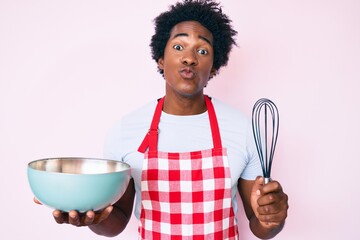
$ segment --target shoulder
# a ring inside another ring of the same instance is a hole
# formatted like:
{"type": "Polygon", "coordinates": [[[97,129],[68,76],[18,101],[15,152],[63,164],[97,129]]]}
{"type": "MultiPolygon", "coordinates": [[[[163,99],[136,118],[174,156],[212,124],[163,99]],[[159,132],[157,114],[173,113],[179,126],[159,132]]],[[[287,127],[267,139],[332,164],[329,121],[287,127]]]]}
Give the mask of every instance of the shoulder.
{"type": "Polygon", "coordinates": [[[156,106],[156,99],[127,114],[113,124],[107,132],[105,139],[104,149],[104,153],[106,157],[111,157],[117,159],[121,159],[123,155],[127,152],[137,148],[140,143],[147,132],[149,128],[155,106],[156,106]]]}
{"type": "Polygon", "coordinates": [[[149,123],[149,120],[151,120],[156,106],[157,102],[156,100],[149,102],[137,109],[123,116],[120,121],[121,124],[139,124],[137,123],[145,122],[149,123]]]}
{"type": "Polygon", "coordinates": [[[128,113],[123,116],[118,120],[110,127],[109,131],[110,135],[111,133],[119,136],[120,132],[122,136],[127,130],[134,130],[141,128],[140,126],[147,124],[147,128],[149,125],[149,121],[151,121],[152,116],[154,109],[156,105],[156,100],[154,100],[154,101],[146,103],[146,104],[133,111],[128,113]]]}
{"type": "Polygon", "coordinates": [[[250,120],[249,116],[237,108],[226,103],[216,98],[212,98],[212,102],[214,106],[215,110],[220,125],[221,124],[225,124],[229,126],[228,124],[231,124],[231,126],[237,126],[246,127],[250,124],[250,120]]]}

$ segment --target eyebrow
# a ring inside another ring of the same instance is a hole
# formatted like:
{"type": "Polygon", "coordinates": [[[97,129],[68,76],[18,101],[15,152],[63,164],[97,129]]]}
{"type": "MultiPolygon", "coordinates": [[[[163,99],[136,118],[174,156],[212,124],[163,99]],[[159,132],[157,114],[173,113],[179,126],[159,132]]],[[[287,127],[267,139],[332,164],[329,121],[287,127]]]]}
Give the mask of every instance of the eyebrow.
{"type": "MultiPolygon", "coordinates": [[[[211,41],[207,38],[201,35],[198,36],[198,37],[211,45],[212,45],[211,41]]],[[[186,33],[180,33],[176,34],[173,38],[173,39],[177,37],[184,36],[188,36],[186,37],[190,36],[186,33]]]]}

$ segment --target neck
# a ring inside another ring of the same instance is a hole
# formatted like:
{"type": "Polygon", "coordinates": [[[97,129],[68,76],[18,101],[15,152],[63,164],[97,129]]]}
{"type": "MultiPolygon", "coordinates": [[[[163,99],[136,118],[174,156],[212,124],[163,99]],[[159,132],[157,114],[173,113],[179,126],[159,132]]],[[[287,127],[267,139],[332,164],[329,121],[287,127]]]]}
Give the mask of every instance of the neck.
{"type": "Polygon", "coordinates": [[[202,93],[195,96],[187,97],[176,95],[174,95],[166,94],[163,109],[163,111],[169,114],[176,115],[194,115],[203,113],[207,110],[205,102],[203,93],[202,93]]]}

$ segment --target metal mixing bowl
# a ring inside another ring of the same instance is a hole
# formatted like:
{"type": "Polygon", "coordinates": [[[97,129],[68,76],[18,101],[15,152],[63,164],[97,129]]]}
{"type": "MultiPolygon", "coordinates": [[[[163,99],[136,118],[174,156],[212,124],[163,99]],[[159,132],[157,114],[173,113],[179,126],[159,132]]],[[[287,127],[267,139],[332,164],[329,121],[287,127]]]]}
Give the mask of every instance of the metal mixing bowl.
{"type": "Polygon", "coordinates": [[[27,167],[28,179],[31,189],[37,199],[42,203],[52,208],[67,212],[71,210],[76,210],[80,212],[85,212],[89,210],[97,211],[106,207],[114,203],[121,198],[127,187],[131,176],[131,170],[128,164],[121,162],[112,160],[89,158],[54,158],[42,159],[30,162],[27,167]]]}

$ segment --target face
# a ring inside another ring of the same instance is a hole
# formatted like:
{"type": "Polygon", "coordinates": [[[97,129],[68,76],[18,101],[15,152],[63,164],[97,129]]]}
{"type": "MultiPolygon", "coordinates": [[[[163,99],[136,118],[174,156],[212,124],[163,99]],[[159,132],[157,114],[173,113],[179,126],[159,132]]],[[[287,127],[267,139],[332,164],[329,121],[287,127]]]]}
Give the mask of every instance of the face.
{"type": "Polygon", "coordinates": [[[202,94],[203,90],[211,76],[215,73],[213,66],[214,53],[213,52],[213,37],[210,31],[199,23],[194,21],[185,21],[174,26],[172,30],[164,52],[164,57],[158,60],[158,67],[164,71],[164,77],[166,81],[166,94],[169,95],[174,94],[186,97],[196,96],[194,95],[202,94]]]}

